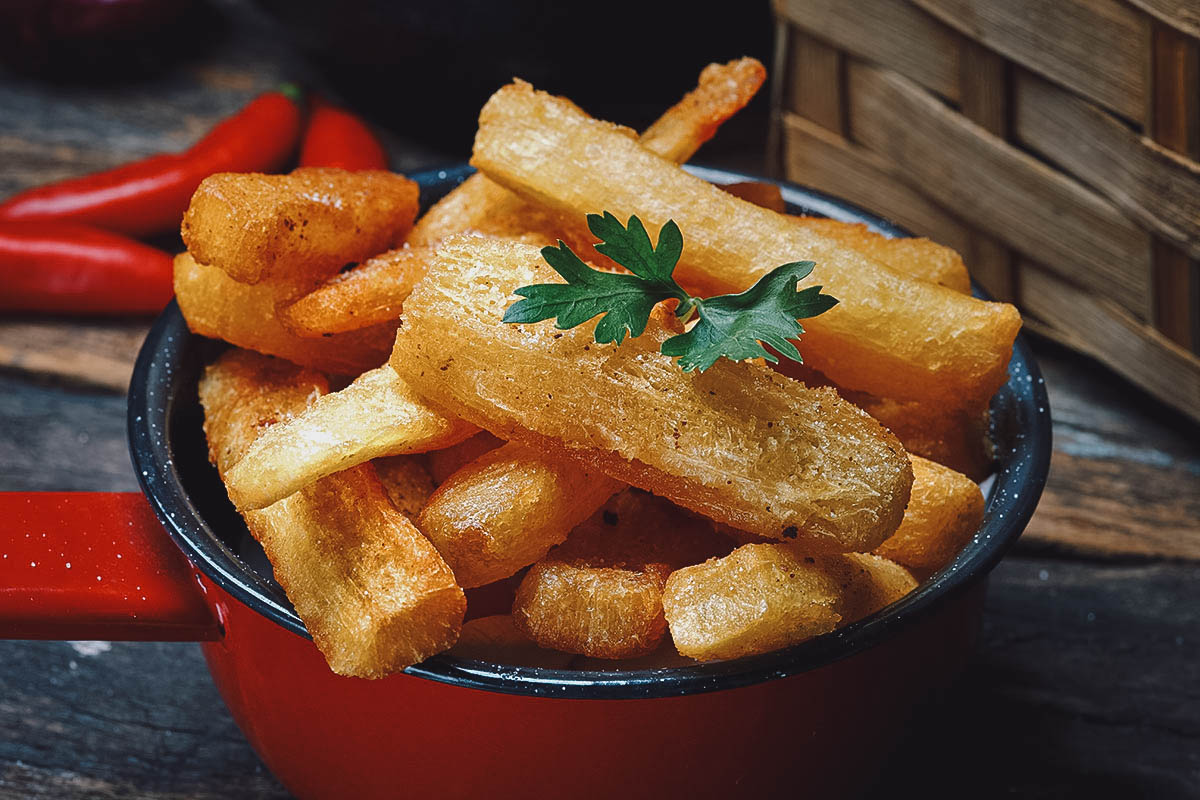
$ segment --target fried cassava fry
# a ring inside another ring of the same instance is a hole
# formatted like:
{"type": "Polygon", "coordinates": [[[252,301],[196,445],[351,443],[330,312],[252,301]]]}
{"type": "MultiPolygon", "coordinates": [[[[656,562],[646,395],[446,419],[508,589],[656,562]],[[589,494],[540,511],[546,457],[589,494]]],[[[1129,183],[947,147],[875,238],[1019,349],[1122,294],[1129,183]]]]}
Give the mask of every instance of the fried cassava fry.
{"type": "Polygon", "coordinates": [[[828,389],[812,390],[756,364],[720,360],[705,372],[686,373],[657,349],[669,333],[657,313],[645,335],[612,346],[593,342],[593,322],[562,332],[548,323],[512,325],[500,321],[517,287],[559,280],[534,247],[464,235],[441,246],[432,268],[407,302],[390,364],[441,412],[466,419],[504,439],[522,441],[543,452],[565,455],[722,522],[771,538],[802,540],[815,551],[870,551],[898,527],[911,485],[911,469],[900,443],[876,422],[828,389]]]}
{"type": "Polygon", "coordinates": [[[541,558],[553,546],[562,542],[573,528],[588,517],[624,485],[593,469],[589,470],[573,460],[517,443],[509,443],[483,454],[448,477],[438,488],[417,518],[417,527],[429,538],[450,565],[459,583],[467,588],[484,585],[509,576],[541,558]]]}
{"type": "MultiPolygon", "coordinates": [[[[466,608],[465,596],[435,549],[389,501],[371,465],[362,465],[317,482],[271,506],[244,514],[249,530],[262,545],[278,579],[334,673],[362,677],[382,677],[451,647],[457,638],[466,608]]],[[[199,388],[211,458],[225,477],[263,431],[302,412],[329,387],[321,375],[248,351],[230,350],[206,369],[199,388]]]]}
{"type": "Polygon", "coordinates": [[[287,175],[220,173],[206,177],[195,193],[182,222],[182,239],[198,262],[219,268],[240,282],[255,283],[265,279],[280,279],[295,286],[314,285],[349,263],[361,261],[398,244],[411,227],[418,208],[418,186],[403,176],[383,171],[349,171],[333,168],[300,168],[287,175]]]}
{"type": "Polygon", "coordinates": [[[343,390],[324,395],[293,418],[266,431],[224,476],[230,498],[239,509],[263,508],[326,476],[379,457],[421,452],[446,447],[466,439],[478,430],[473,426],[430,409],[388,365],[362,374],[343,390]]]}
{"type": "Polygon", "coordinates": [[[708,291],[743,291],[774,266],[809,259],[818,265],[808,282],[820,284],[841,302],[829,312],[805,322],[804,358],[841,386],[888,397],[935,401],[951,407],[977,407],[1003,384],[1013,341],[1021,322],[1013,306],[976,300],[944,287],[905,276],[835,240],[812,231],[786,217],[730,195],[657,156],[566,102],[519,82],[500,89],[487,103],[481,114],[472,163],[491,178],[532,201],[578,217],[607,210],[623,219],[635,214],[653,231],[672,219],[684,233],[684,249],[675,277],[683,284],[708,291]]]}

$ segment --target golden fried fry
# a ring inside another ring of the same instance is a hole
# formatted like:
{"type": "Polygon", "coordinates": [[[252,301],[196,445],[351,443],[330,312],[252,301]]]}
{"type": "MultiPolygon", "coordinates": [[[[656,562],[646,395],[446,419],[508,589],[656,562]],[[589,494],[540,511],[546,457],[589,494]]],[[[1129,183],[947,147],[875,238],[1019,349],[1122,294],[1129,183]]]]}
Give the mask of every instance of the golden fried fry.
{"type": "Polygon", "coordinates": [[[977,484],[961,473],[914,455],[912,459],[914,475],[912,493],[903,521],[895,534],[875,549],[875,553],[910,568],[935,571],[948,564],[979,528],[984,513],[984,499],[977,484]]]}
{"type": "Polygon", "coordinates": [[[459,583],[465,587],[481,586],[509,576],[542,557],[551,547],[563,541],[571,529],[588,517],[619,489],[622,484],[561,456],[547,454],[512,442],[480,456],[449,477],[438,488],[417,519],[417,525],[450,564],[459,583]]]}
{"type": "Polygon", "coordinates": [[[493,94],[481,114],[472,163],[493,179],[528,199],[576,216],[608,210],[622,219],[636,213],[651,231],[674,219],[684,233],[684,252],[676,273],[681,282],[708,290],[735,291],[746,289],[770,268],[805,258],[818,262],[812,279],[842,301],[829,312],[805,322],[804,358],[842,386],[883,396],[937,402],[949,407],[979,407],[1004,381],[1012,344],[1021,322],[1015,308],[1007,304],[982,302],[945,288],[910,278],[792,220],[739,199],[687,173],[585,115],[569,103],[534,90],[528,84],[514,83],[493,94]]]}
{"type": "Polygon", "coordinates": [[[837,242],[885,265],[899,273],[935,283],[965,294],[970,294],[970,278],[961,256],[953,249],[924,238],[891,238],[872,231],[865,225],[822,218],[797,216],[792,218],[799,226],[837,242]]]}
{"type": "Polygon", "coordinates": [[[671,570],[729,552],[733,547],[713,530],[710,521],[694,516],[667,501],[637,490],[628,490],[615,496],[598,512],[573,531],[565,543],[554,548],[528,571],[519,588],[512,608],[517,626],[540,645],[596,658],[618,659],[646,655],[657,649],[667,629],[661,601],[663,587],[671,570]]]}
{"type": "Polygon", "coordinates": [[[986,408],[975,410],[944,409],[933,404],[916,401],[900,401],[849,390],[836,386],[825,376],[807,365],[784,359],[771,368],[808,386],[833,386],[842,397],[865,411],[896,435],[909,453],[919,455],[963,473],[976,480],[981,480],[989,474],[992,460],[987,436],[988,412],[986,408]]]}
{"type": "Polygon", "coordinates": [[[282,499],[318,479],[378,457],[423,452],[452,445],[476,433],[475,427],[433,411],[414,395],[405,382],[386,366],[364,373],[343,390],[323,396],[302,413],[264,433],[224,478],[231,499],[239,509],[261,508],[282,499]]]}
{"type": "MultiPolygon", "coordinates": [[[[527,203],[480,173],[470,177],[431,208],[417,223],[407,240],[414,245],[432,245],[453,234],[471,231],[509,238],[524,232],[535,232],[549,239],[548,244],[561,237],[577,252],[590,250],[592,239],[581,217],[565,218],[543,207],[527,203]]],[[[766,73],[761,63],[751,58],[743,58],[724,64],[710,64],[701,73],[698,86],[668,110],[642,134],[639,141],[648,150],[664,158],[680,163],[685,162],[714,135],[720,126],[749,102],[765,80],[766,73]]],[[[633,137],[629,129],[609,125],[618,136],[633,137]]],[[[600,264],[607,260],[592,251],[589,255],[600,264]]]]}
{"type": "Polygon", "coordinates": [[[441,484],[451,475],[467,464],[486,453],[503,445],[504,441],[485,431],[482,431],[460,443],[447,448],[429,452],[427,456],[430,473],[436,486],[441,484]]]}
{"type": "Polygon", "coordinates": [[[595,344],[592,323],[562,332],[550,324],[512,325],[500,321],[516,287],[559,280],[534,247],[464,235],[441,246],[433,267],[408,300],[391,363],[413,388],[444,413],[460,416],[507,440],[521,440],[543,453],[565,455],[722,522],[772,538],[798,538],[817,551],[867,551],[877,546],[900,525],[912,472],[898,440],[829,389],[812,390],[758,365],[720,360],[708,371],[685,373],[658,349],[668,332],[657,313],[646,334],[616,346],[595,344]]]}
{"type": "Polygon", "coordinates": [[[296,336],[281,325],[275,316],[276,302],[290,290],[271,281],[252,286],[235,281],[219,268],[197,264],[189,252],[176,256],[174,264],[174,283],[176,299],[191,331],[204,336],[222,339],[238,346],[287,359],[297,364],[330,373],[355,375],[378,366],[386,360],[396,327],[395,322],[319,339],[306,339],[296,336]]]}
{"type": "MultiPolygon", "coordinates": [[[[465,610],[465,597],[434,548],[388,500],[370,465],[363,465],[322,480],[265,509],[244,514],[248,528],[263,547],[274,568],[274,574],[335,673],[376,679],[447,649],[457,638],[465,610]]],[[[199,387],[211,457],[225,477],[258,435],[280,421],[300,413],[327,388],[322,376],[251,352],[231,350],[207,369],[199,387]]]]}
{"type": "Polygon", "coordinates": [[[393,506],[411,520],[415,519],[436,488],[423,455],[399,455],[389,457],[377,458],[371,462],[393,506]]]}
{"type": "Polygon", "coordinates": [[[746,544],[724,557],[675,571],[668,578],[662,599],[673,642],[681,654],[704,661],[733,658],[766,652],[791,645],[835,629],[841,618],[839,611],[842,591],[836,580],[787,544],[746,544]]]}
{"type": "Polygon", "coordinates": [[[713,137],[722,124],[741,109],[752,99],[766,79],[766,69],[755,59],[746,57],[723,64],[710,64],[701,72],[698,85],[679,102],[667,111],[641,135],[640,142],[646,149],[670,161],[681,163],[688,161],[703,144],[713,137]]]}
{"type": "Polygon", "coordinates": [[[349,171],[331,168],[300,168],[287,175],[220,173],[207,177],[195,192],[182,223],[182,238],[198,262],[219,268],[240,282],[255,283],[270,277],[295,285],[312,285],[337,272],[347,263],[361,261],[399,243],[411,227],[418,208],[418,185],[402,176],[385,171],[349,171]]]}
{"type": "Polygon", "coordinates": [[[501,614],[468,620],[464,624],[458,641],[449,652],[458,657],[496,664],[557,669],[566,668],[573,659],[573,655],[541,647],[532,641],[515,626],[511,614],[501,614]]]}
{"type": "Polygon", "coordinates": [[[918,582],[910,572],[902,566],[878,555],[858,553],[818,556],[807,559],[836,582],[840,592],[838,611],[841,617],[839,627],[866,617],[902,598],[918,586],[918,582]]]}
{"type": "Polygon", "coordinates": [[[399,317],[404,299],[424,273],[432,248],[404,246],[368,259],[353,269],[334,276],[311,292],[279,310],[279,317],[284,326],[300,337],[316,337],[358,329],[392,321],[399,317]]]}

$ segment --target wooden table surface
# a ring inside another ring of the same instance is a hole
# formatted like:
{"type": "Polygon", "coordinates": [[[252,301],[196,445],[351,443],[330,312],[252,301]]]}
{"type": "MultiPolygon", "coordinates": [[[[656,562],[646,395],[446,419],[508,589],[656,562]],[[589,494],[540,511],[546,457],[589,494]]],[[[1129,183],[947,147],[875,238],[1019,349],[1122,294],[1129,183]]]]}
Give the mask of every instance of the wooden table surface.
{"type": "MultiPolygon", "coordinates": [[[[1200,428],[1151,401],[1093,362],[1049,343],[1034,342],[1051,395],[1056,443],[1050,480],[1036,516],[1015,551],[993,574],[979,651],[938,712],[930,713],[899,747],[874,792],[880,798],[915,788],[934,796],[1107,797],[1200,797],[1200,428]]],[[[0,642],[0,798],[271,798],[288,796],[248,747],[224,707],[194,644],[0,642]]],[[[51,87],[0,73],[0,196],[43,181],[189,143],[215,120],[284,77],[321,81],[259,18],[242,8],[220,6],[233,21],[229,33],[197,62],[121,87],[51,87]]],[[[122,388],[147,321],[112,322],[20,319],[0,320],[0,490],[134,490],[136,485],[126,452],[122,388]]],[[[403,170],[459,158],[463,154],[435,153],[392,137],[393,167],[403,170]]]]}

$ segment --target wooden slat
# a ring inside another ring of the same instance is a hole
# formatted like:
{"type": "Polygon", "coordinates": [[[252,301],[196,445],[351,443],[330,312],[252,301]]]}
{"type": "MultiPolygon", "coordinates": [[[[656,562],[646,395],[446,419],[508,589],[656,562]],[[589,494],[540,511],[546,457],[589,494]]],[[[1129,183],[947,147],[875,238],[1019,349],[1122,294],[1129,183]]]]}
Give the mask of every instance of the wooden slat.
{"type": "Polygon", "coordinates": [[[1163,402],[1196,419],[1200,419],[1200,360],[1164,337],[1158,331],[1134,318],[1114,303],[1083,292],[1054,275],[1044,266],[1023,260],[1018,265],[1022,307],[1061,332],[1064,343],[1095,357],[1163,402]]]}
{"type": "Polygon", "coordinates": [[[1143,10],[1168,26],[1195,38],[1200,38],[1200,5],[1193,0],[1125,0],[1132,5],[1143,10]]]}
{"type": "Polygon", "coordinates": [[[776,14],[793,25],[853,55],[888,66],[953,101],[959,99],[959,52],[961,37],[924,12],[900,0],[773,0],[776,14]]]}
{"type": "Polygon", "coordinates": [[[1144,66],[1148,32],[1138,12],[1114,0],[1007,0],[911,0],[963,34],[1125,116],[1140,123],[1145,110],[1146,78],[1144,66]]]}
{"type": "Polygon", "coordinates": [[[787,179],[839,196],[896,222],[916,234],[926,236],[966,255],[971,241],[971,230],[940,207],[899,179],[893,165],[796,115],[784,113],[783,117],[784,135],[785,173],[787,179]]]}
{"type": "Polygon", "coordinates": [[[1200,316],[1200,263],[1168,242],[1155,240],[1153,248],[1155,308],[1154,324],[1165,336],[1180,346],[1196,352],[1200,347],[1200,336],[1196,332],[1196,321],[1200,316]]]}
{"type": "MultiPolygon", "coordinates": [[[[1159,143],[1176,152],[1194,159],[1200,157],[1200,42],[1158,22],[1154,22],[1150,68],[1151,84],[1149,118],[1149,134],[1159,143]]],[[[1195,352],[1200,352],[1200,261],[1166,242],[1156,241],[1154,250],[1155,324],[1166,336],[1195,352]]]]}
{"type": "Polygon", "coordinates": [[[996,236],[1008,245],[1122,304],[1140,319],[1151,318],[1151,285],[1148,236],[1111,204],[1079,184],[972,123],[904,77],[854,61],[848,65],[850,137],[897,166],[909,184],[955,212],[963,220],[996,236]]]}
{"type": "MultiPolygon", "coordinates": [[[[1010,85],[1008,64],[1002,56],[972,40],[964,40],[962,51],[960,83],[961,92],[960,109],[964,116],[997,137],[1006,138],[1008,133],[1010,110],[1010,85]]],[[[995,237],[981,231],[973,231],[969,251],[963,255],[971,273],[996,299],[1010,301],[1016,298],[1016,291],[1013,258],[1007,247],[995,237]]]]}
{"type": "Polygon", "coordinates": [[[31,374],[123,392],[127,389],[136,355],[149,329],[149,323],[144,321],[115,321],[50,319],[10,319],[0,321],[0,367],[31,374]]]}
{"type": "Polygon", "coordinates": [[[794,28],[790,32],[784,101],[788,110],[799,114],[834,132],[844,133],[843,72],[843,53],[824,42],[794,28]]]}
{"type": "Polygon", "coordinates": [[[1194,256],[1200,256],[1200,165],[1143,137],[1095,105],[1031,73],[1018,69],[1015,79],[1015,133],[1017,140],[1099,191],[1145,227],[1178,243],[1194,256]]]}

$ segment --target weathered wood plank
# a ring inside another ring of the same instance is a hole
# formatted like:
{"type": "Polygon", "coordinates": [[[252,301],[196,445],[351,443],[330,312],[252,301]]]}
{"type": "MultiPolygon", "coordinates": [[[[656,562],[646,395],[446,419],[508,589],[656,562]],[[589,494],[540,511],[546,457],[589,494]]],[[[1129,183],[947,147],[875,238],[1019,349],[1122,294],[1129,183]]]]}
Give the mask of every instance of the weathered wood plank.
{"type": "Polygon", "coordinates": [[[961,40],[957,34],[921,10],[898,0],[774,0],[775,14],[781,18],[838,48],[861,58],[882,64],[903,74],[920,84],[952,100],[959,99],[959,48],[961,40]]]}
{"type": "MultiPolygon", "coordinates": [[[[1151,80],[1150,135],[1165,147],[1192,159],[1200,158],[1200,41],[1158,22],[1154,22],[1150,71],[1151,80]]],[[[1200,260],[1165,242],[1156,241],[1154,250],[1155,304],[1155,325],[1169,338],[1194,352],[1200,352],[1200,260]]]]}
{"type": "Polygon", "coordinates": [[[894,797],[910,786],[937,797],[966,795],[983,799],[1140,798],[1195,800],[1200,781],[1200,696],[1195,691],[1200,675],[1200,565],[1105,566],[1038,559],[1008,558],[993,572],[979,649],[955,691],[912,721],[903,746],[871,797],[894,797]]]}
{"type": "Polygon", "coordinates": [[[987,231],[1018,251],[1035,257],[1066,276],[1073,276],[1145,320],[1152,312],[1149,237],[1108,201],[967,120],[903,76],[855,61],[848,65],[851,137],[901,169],[908,183],[948,207],[968,223],[987,231]]]}
{"type": "Polygon", "coordinates": [[[1007,0],[1001,3],[984,0],[910,0],[959,32],[1141,124],[1145,109],[1146,83],[1144,60],[1149,48],[1148,31],[1137,12],[1115,0],[1007,0]]]}
{"type": "Polygon", "coordinates": [[[971,240],[971,231],[936,204],[901,181],[893,165],[810,122],[793,114],[783,114],[785,175],[790,180],[837,195],[895,221],[916,234],[928,237],[967,255],[971,240]]]}
{"type": "Polygon", "coordinates": [[[149,329],[149,322],[141,320],[105,320],[25,317],[21,318],[0,319],[0,368],[50,377],[99,387],[122,393],[127,389],[136,355],[149,329]]]}
{"type": "Polygon", "coordinates": [[[1195,38],[1200,38],[1200,5],[1193,0],[1125,0],[1130,4],[1144,11],[1168,26],[1195,38]]]}
{"type": "MultiPolygon", "coordinates": [[[[965,117],[997,137],[1007,138],[1010,118],[1010,92],[1009,67],[1005,59],[977,42],[963,39],[960,82],[961,90],[960,110],[965,117]]],[[[973,276],[997,299],[1011,301],[1017,297],[1013,256],[1003,242],[981,231],[973,231],[968,252],[965,257],[973,276]]]]}
{"type": "Polygon", "coordinates": [[[822,41],[794,28],[789,32],[788,61],[785,74],[777,79],[786,81],[785,102],[787,110],[801,115],[835,133],[844,134],[844,58],[841,52],[822,41]]]}
{"type": "Polygon", "coordinates": [[[1065,343],[1102,361],[1161,401],[1200,421],[1200,359],[1179,347],[1150,326],[1134,318],[1114,303],[1088,294],[1067,283],[1039,264],[1022,260],[1018,266],[1022,307],[1063,333],[1065,343]]]}
{"type": "Polygon", "coordinates": [[[1040,154],[1095,189],[1145,227],[1177,243],[1194,256],[1200,256],[1200,165],[1143,137],[1091,103],[1027,71],[1018,70],[1015,79],[1015,135],[1020,143],[1040,154]]]}
{"type": "Polygon", "coordinates": [[[9,800],[84,798],[153,798],[159,800],[250,798],[282,800],[291,796],[264,768],[235,725],[208,676],[200,650],[195,644],[27,642],[4,642],[0,644],[0,799],[9,800]]]}

